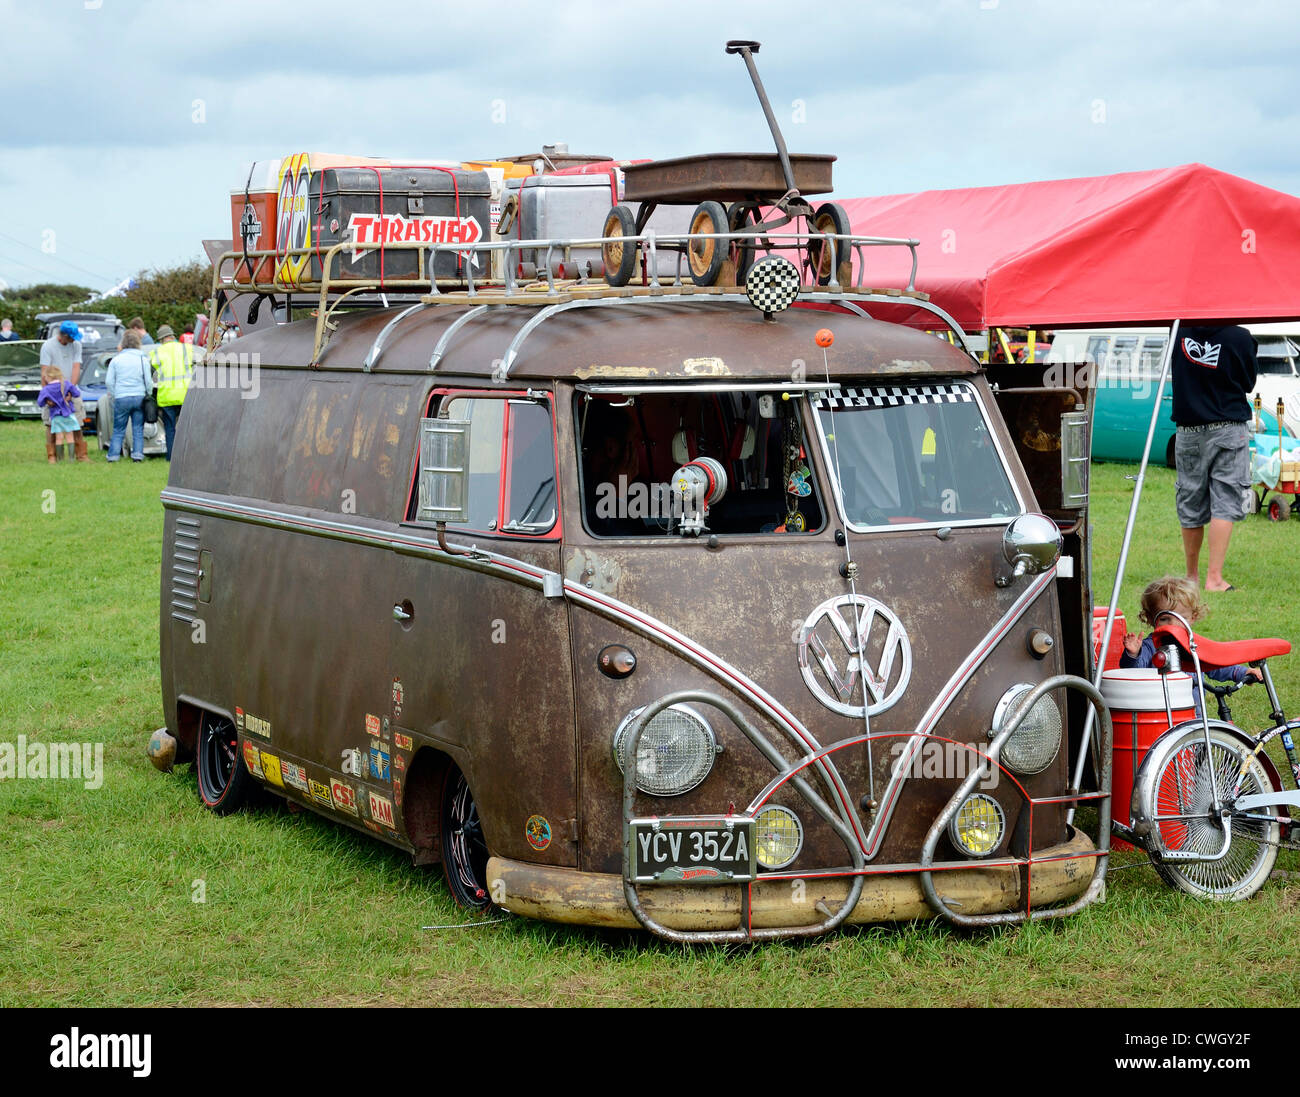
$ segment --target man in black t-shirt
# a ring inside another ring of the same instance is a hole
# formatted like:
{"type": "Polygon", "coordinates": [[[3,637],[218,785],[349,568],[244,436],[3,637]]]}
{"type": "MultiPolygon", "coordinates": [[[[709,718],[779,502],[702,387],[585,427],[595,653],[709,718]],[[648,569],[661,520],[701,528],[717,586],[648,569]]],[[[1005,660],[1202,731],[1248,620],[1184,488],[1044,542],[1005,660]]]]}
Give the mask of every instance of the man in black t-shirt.
{"type": "Polygon", "coordinates": [[[1209,555],[1205,584],[1206,591],[1233,590],[1222,574],[1233,523],[1245,516],[1244,494],[1251,481],[1249,448],[1251,411],[1248,395],[1255,385],[1257,368],[1257,342],[1243,327],[1231,326],[1208,328],[1180,327],[1178,344],[1173,351],[1173,419],[1177,426],[1175,449],[1177,469],[1176,504],[1182,532],[1187,577],[1199,583],[1199,556],[1207,525],[1209,529],[1209,555]]]}

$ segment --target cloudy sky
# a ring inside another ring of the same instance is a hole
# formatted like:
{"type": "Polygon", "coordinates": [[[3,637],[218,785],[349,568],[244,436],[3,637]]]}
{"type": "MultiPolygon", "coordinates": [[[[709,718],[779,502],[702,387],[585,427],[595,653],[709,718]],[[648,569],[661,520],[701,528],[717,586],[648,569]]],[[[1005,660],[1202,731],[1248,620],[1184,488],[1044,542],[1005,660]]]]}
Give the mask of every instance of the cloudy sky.
{"type": "Polygon", "coordinates": [[[771,140],[742,63],[721,48],[729,37],[761,40],[759,68],[792,151],[836,153],[835,192],[843,197],[1112,173],[1198,161],[1300,195],[1300,6],[1285,0],[911,0],[790,4],[789,0],[674,0],[489,4],[338,0],[0,0],[0,281],[15,286],[56,279],[104,288],[143,268],[164,267],[199,256],[202,237],[229,236],[229,191],[243,184],[250,162],[310,149],[412,159],[480,157],[532,152],[548,141],[623,158],[770,150],[771,140]]]}

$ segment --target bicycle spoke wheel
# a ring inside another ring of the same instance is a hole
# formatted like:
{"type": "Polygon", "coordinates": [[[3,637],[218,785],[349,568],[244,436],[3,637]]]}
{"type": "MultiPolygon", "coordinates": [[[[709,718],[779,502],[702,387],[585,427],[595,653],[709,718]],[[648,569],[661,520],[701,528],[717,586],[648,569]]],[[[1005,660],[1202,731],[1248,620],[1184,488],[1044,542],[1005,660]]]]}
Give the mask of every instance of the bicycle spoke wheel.
{"type": "MultiPolygon", "coordinates": [[[[1227,800],[1244,761],[1248,767],[1240,789],[1243,796],[1269,791],[1272,787],[1261,764],[1234,737],[1213,729],[1208,760],[1202,729],[1189,729],[1155,776],[1153,805],[1149,805],[1161,850],[1214,854],[1222,847],[1224,821],[1212,812],[1216,793],[1220,802],[1227,800]]],[[[1255,894],[1267,879],[1276,860],[1280,829],[1278,822],[1235,815],[1228,820],[1232,835],[1227,853],[1217,861],[1166,861],[1156,852],[1152,860],[1163,881],[1192,895],[1221,900],[1241,900],[1255,894]]],[[[1269,809],[1257,810],[1254,814],[1267,814],[1269,809]]]]}

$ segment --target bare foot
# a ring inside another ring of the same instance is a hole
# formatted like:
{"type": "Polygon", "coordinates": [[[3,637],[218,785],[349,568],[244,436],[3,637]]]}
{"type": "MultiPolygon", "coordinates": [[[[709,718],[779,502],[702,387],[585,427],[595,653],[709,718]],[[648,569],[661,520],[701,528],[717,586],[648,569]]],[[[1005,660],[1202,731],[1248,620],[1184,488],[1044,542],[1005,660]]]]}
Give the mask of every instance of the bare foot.
{"type": "Polygon", "coordinates": [[[1212,583],[1208,579],[1205,586],[1206,592],[1219,592],[1230,591],[1236,589],[1233,585],[1223,580],[1212,583]]]}

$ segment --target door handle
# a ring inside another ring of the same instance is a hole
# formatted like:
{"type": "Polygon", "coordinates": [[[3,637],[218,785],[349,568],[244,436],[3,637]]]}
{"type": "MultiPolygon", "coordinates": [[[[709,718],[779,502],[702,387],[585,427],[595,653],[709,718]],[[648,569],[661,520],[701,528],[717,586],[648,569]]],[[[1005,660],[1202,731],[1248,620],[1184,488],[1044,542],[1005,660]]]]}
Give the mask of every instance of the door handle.
{"type": "Polygon", "coordinates": [[[400,622],[411,620],[412,614],[406,611],[400,603],[393,606],[393,619],[400,622]]]}

